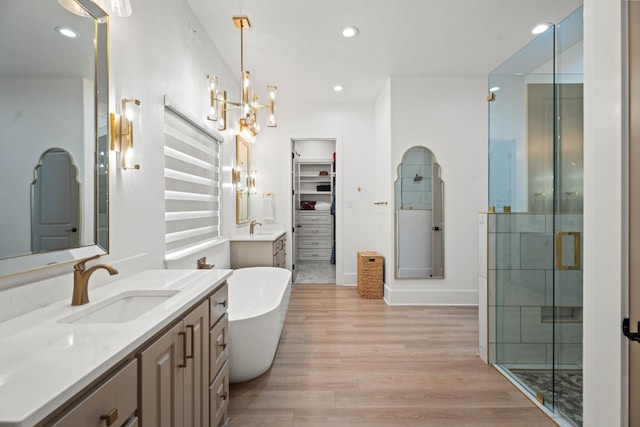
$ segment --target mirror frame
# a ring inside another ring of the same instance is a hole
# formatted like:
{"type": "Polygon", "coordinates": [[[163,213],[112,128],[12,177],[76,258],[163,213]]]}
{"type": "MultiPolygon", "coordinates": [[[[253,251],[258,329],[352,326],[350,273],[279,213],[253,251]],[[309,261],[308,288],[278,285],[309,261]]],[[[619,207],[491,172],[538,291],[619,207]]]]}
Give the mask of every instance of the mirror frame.
{"type": "Polygon", "coordinates": [[[94,244],[70,249],[32,254],[27,254],[10,258],[0,259],[0,278],[4,277],[72,262],[95,255],[103,255],[108,254],[109,242],[109,177],[108,147],[107,143],[110,130],[108,125],[109,95],[109,15],[99,6],[91,0],[76,0],[91,16],[95,22],[95,43],[96,47],[94,51],[95,74],[94,85],[94,152],[93,156],[94,180],[94,244]],[[104,124],[106,131],[104,136],[98,136],[98,121],[99,115],[105,118],[104,124]],[[102,168],[100,167],[99,158],[100,148],[104,152],[102,168]],[[104,218],[100,219],[99,215],[101,208],[105,213],[104,218]],[[102,195],[98,189],[105,188],[102,195]]]}
{"type": "Polygon", "coordinates": [[[236,135],[236,163],[234,168],[233,179],[234,189],[236,197],[236,224],[244,224],[250,222],[250,208],[249,197],[250,193],[249,182],[251,147],[249,142],[239,135],[236,135]],[[241,215],[243,204],[245,204],[244,209],[246,212],[246,216],[241,215]]]}
{"type": "Polygon", "coordinates": [[[403,154],[402,159],[396,168],[397,177],[394,183],[394,274],[394,278],[403,280],[410,279],[418,280],[429,279],[443,279],[445,275],[444,269],[445,265],[444,258],[444,184],[440,176],[441,170],[440,166],[436,161],[435,156],[431,150],[423,146],[413,146],[406,149],[403,154]],[[419,276],[399,276],[400,259],[399,213],[402,209],[398,205],[398,197],[403,197],[397,193],[398,183],[402,181],[402,167],[408,152],[417,148],[425,150],[432,160],[432,165],[431,176],[432,182],[431,187],[432,207],[431,224],[425,224],[431,231],[431,275],[419,276]],[[434,248],[438,243],[440,246],[440,251],[436,254],[434,248]],[[441,274],[435,272],[441,270],[441,274]]]}

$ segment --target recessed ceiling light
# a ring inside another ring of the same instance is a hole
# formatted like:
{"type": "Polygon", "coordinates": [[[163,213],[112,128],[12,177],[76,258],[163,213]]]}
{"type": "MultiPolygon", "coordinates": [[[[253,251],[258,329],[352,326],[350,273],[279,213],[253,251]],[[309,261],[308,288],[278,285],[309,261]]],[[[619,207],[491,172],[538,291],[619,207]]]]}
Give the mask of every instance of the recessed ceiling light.
{"type": "Polygon", "coordinates": [[[500,90],[500,87],[499,86],[496,86],[492,87],[488,90],[491,92],[496,92],[500,90]]]}
{"type": "Polygon", "coordinates": [[[69,28],[65,27],[63,27],[57,26],[59,27],[55,27],[55,30],[62,35],[69,38],[75,38],[78,36],[77,35],[74,31],[69,28]]]}
{"type": "Polygon", "coordinates": [[[338,84],[334,86],[333,89],[336,92],[340,92],[344,90],[344,86],[340,84],[338,84]]]}
{"type": "Polygon", "coordinates": [[[343,28],[342,34],[345,38],[349,38],[354,37],[359,34],[359,31],[357,27],[353,26],[349,26],[344,29],[343,28]]]}
{"type": "Polygon", "coordinates": [[[547,22],[536,25],[531,31],[531,33],[535,35],[540,34],[544,32],[553,25],[550,23],[545,23],[547,22]]]}

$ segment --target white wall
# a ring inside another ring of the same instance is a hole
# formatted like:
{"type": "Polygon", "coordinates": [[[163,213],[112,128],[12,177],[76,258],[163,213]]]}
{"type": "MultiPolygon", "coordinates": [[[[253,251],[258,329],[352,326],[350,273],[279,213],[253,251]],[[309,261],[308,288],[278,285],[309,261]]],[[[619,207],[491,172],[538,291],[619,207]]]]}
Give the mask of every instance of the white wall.
{"type": "MultiPolygon", "coordinates": [[[[134,13],[128,18],[113,18],[111,32],[111,108],[119,109],[121,98],[136,98],[141,100],[143,139],[140,170],[111,170],[110,251],[115,258],[145,254],[140,268],[163,268],[164,246],[164,154],[163,150],[164,116],[163,98],[166,94],[207,126],[215,126],[214,122],[207,122],[208,95],[206,74],[216,74],[232,99],[237,96],[237,76],[223,62],[215,46],[207,36],[186,2],[141,0],[136,2],[134,13]]],[[[223,233],[235,228],[235,206],[230,187],[223,187],[223,233]]],[[[225,133],[226,141],[223,145],[223,182],[230,182],[230,170],[235,154],[235,141],[231,130],[225,133]]],[[[113,167],[115,155],[111,153],[113,167]]]]}
{"type": "MultiPolygon", "coordinates": [[[[391,79],[391,154],[388,166],[392,172],[387,184],[391,189],[395,180],[397,167],[407,149],[414,146],[424,146],[430,150],[441,167],[441,176],[444,182],[444,221],[445,279],[394,279],[392,270],[387,272],[386,279],[385,299],[392,304],[478,304],[477,264],[478,260],[477,235],[477,213],[486,210],[487,198],[487,127],[486,76],[472,77],[400,77],[391,79]]],[[[393,268],[393,238],[387,247],[382,250],[387,259],[387,269],[393,268]]],[[[392,237],[394,227],[393,204],[390,204],[386,231],[392,237]]]]}
{"type": "Polygon", "coordinates": [[[375,192],[377,201],[387,201],[392,205],[376,205],[375,210],[375,246],[377,251],[384,255],[386,259],[385,278],[385,284],[394,276],[394,252],[389,252],[388,248],[393,248],[393,233],[388,233],[388,223],[393,220],[393,211],[392,206],[394,198],[393,187],[388,184],[394,180],[395,170],[388,164],[391,156],[392,127],[391,92],[391,82],[389,78],[375,103],[375,161],[374,165],[375,171],[375,192]]]}
{"type": "MultiPolygon", "coordinates": [[[[252,161],[258,171],[257,191],[259,195],[263,192],[275,192],[276,222],[286,227],[288,241],[291,242],[291,139],[314,138],[336,138],[337,171],[336,222],[336,279],[338,284],[356,284],[356,252],[367,250],[375,250],[374,193],[375,174],[371,166],[374,160],[374,105],[368,104],[297,105],[278,105],[278,128],[261,130],[257,143],[253,145],[252,161]]],[[[291,265],[291,249],[287,253],[287,265],[291,265]]]]}
{"type": "Polygon", "coordinates": [[[584,344],[583,352],[584,378],[584,426],[623,426],[628,424],[627,357],[628,343],[621,333],[621,323],[628,311],[626,245],[627,236],[626,211],[626,135],[623,102],[622,65],[623,3],[619,0],[585,0],[584,5],[584,192],[584,344]]]}

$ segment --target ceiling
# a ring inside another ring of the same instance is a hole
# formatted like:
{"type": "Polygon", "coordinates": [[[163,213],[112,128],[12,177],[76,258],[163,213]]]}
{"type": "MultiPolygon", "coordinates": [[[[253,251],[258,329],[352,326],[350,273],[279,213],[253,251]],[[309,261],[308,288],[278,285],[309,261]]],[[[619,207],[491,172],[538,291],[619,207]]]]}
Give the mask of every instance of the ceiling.
{"type": "Polygon", "coordinates": [[[581,0],[327,0],[320,1],[299,0],[187,0],[232,71],[240,69],[240,31],[233,25],[232,16],[249,16],[252,28],[244,31],[244,55],[245,69],[251,71],[253,84],[261,98],[266,96],[266,84],[277,84],[279,103],[339,103],[374,102],[388,77],[420,75],[486,75],[534,38],[530,31],[539,22],[558,23],[581,5],[581,0]],[[359,27],[359,35],[351,39],[342,38],[341,30],[348,25],[359,27]],[[344,92],[335,93],[332,88],[337,82],[345,86],[344,92]]]}

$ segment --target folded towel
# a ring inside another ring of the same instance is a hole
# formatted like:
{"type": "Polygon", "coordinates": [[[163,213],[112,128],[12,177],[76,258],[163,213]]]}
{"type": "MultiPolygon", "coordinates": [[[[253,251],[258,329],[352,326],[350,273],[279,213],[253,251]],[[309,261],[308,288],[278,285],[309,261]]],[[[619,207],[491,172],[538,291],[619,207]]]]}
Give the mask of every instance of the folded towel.
{"type": "Polygon", "coordinates": [[[326,211],[330,210],[331,206],[331,204],[327,202],[316,202],[315,206],[315,210],[322,211],[326,211]]]}
{"type": "Polygon", "coordinates": [[[275,209],[272,196],[265,196],[264,198],[263,196],[262,209],[262,219],[265,220],[273,221],[275,218],[275,209]]]}

